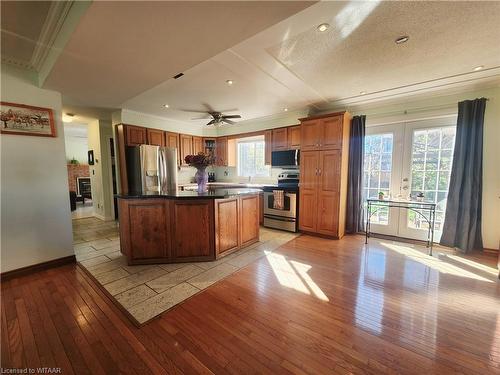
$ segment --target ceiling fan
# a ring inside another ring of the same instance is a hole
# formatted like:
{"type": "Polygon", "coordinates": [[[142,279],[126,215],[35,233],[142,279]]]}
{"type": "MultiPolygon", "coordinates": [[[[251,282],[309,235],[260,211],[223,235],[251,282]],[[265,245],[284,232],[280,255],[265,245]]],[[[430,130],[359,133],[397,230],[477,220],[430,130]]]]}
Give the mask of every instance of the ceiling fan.
{"type": "Polygon", "coordinates": [[[191,120],[212,119],[205,125],[210,126],[221,126],[225,123],[230,124],[234,124],[236,123],[230,119],[237,119],[241,118],[241,115],[227,115],[223,112],[233,112],[238,110],[234,109],[222,111],[216,111],[211,107],[207,104],[202,104],[208,109],[205,111],[191,110],[185,109],[181,109],[186,112],[201,113],[207,114],[201,117],[193,118],[191,120]]]}

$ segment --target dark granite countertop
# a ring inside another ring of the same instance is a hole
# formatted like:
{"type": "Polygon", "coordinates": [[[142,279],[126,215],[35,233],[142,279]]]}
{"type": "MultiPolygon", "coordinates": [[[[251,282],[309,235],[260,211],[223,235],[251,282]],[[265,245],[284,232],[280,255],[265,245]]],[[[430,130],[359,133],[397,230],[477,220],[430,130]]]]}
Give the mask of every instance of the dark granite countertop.
{"type": "Polygon", "coordinates": [[[209,188],[206,193],[199,193],[196,191],[187,191],[165,192],[136,193],[130,192],[127,194],[119,194],[115,196],[120,199],[148,199],[153,198],[176,199],[222,199],[242,195],[257,194],[262,193],[262,189],[244,188],[209,188]]]}

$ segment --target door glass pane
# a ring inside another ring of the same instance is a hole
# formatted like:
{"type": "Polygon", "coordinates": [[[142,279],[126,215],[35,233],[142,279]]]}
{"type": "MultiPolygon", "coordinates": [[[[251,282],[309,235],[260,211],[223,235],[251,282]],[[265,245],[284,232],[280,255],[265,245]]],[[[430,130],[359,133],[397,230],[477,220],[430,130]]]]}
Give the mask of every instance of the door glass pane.
{"type": "MultiPolygon", "coordinates": [[[[389,196],[392,166],[393,133],[388,133],[384,134],[366,135],[364,148],[365,152],[364,163],[363,199],[378,197],[379,192],[383,192],[386,197],[389,196]]],[[[389,217],[389,213],[387,208],[383,208],[376,212],[371,216],[371,224],[388,225],[389,217]]]]}
{"type": "MultiPolygon", "coordinates": [[[[414,199],[421,191],[424,195],[424,201],[437,203],[436,212],[435,230],[438,237],[442,229],[443,222],[450,177],[456,128],[454,127],[440,127],[436,128],[414,130],[413,135],[411,166],[411,195],[414,199]]],[[[420,215],[410,211],[407,217],[408,223],[408,227],[416,229],[428,229],[428,224],[420,215]]],[[[426,216],[428,216],[428,212],[421,212],[426,216]]]]}

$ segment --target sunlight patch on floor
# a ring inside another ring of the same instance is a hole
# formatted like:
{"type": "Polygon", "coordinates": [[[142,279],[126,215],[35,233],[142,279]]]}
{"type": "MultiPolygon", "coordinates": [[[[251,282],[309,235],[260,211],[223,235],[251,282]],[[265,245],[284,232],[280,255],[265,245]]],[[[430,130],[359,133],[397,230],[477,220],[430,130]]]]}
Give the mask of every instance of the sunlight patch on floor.
{"type": "Polygon", "coordinates": [[[493,281],[469,271],[463,269],[427,255],[409,246],[394,244],[386,242],[380,242],[381,245],[387,248],[425,265],[441,273],[483,281],[492,283],[493,281]]]}
{"type": "Polygon", "coordinates": [[[308,273],[312,266],[296,261],[288,261],[284,255],[268,252],[266,252],[266,257],[273,270],[274,273],[281,285],[309,295],[313,295],[317,298],[323,301],[329,301],[328,297],[323,292],[319,286],[315,283],[308,273]]]}

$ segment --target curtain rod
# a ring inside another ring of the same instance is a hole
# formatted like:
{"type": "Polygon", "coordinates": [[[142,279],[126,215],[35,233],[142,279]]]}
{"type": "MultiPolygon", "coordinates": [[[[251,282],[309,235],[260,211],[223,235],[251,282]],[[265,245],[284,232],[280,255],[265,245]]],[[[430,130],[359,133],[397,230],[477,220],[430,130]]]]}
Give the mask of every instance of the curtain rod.
{"type": "MultiPolygon", "coordinates": [[[[370,110],[362,111],[366,116],[370,116],[371,118],[375,117],[381,117],[393,115],[401,115],[399,114],[407,115],[407,114],[423,112],[434,110],[456,108],[459,102],[450,103],[439,105],[420,107],[415,108],[411,109],[403,109],[380,113],[376,113],[370,114],[370,110]]],[[[487,102],[491,99],[485,98],[487,102]]]]}

